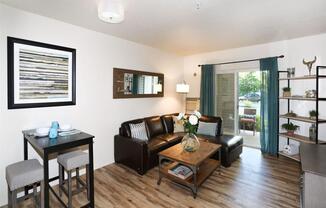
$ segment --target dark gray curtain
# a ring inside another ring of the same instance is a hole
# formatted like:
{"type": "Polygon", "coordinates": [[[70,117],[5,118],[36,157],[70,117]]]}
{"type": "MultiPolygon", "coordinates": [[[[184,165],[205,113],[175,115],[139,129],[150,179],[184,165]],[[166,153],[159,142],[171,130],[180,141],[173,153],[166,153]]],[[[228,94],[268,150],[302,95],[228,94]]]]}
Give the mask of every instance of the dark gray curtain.
{"type": "Polygon", "coordinates": [[[215,73],[214,66],[212,65],[203,65],[201,69],[201,78],[200,99],[200,110],[203,115],[214,116],[215,114],[215,73]]]}
{"type": "Polygon", "coordinates": [[[277,155],[278,145],[278,137],[277,133],[278,125],[278,96],[279,92],[278,83],[278,62],[277,58],[266,58],[260,60],[260,68],[262,81],[261,92],[261,135],[260,133],[261,149],[262,153],[265,153],[273,155],[277,155]]]}

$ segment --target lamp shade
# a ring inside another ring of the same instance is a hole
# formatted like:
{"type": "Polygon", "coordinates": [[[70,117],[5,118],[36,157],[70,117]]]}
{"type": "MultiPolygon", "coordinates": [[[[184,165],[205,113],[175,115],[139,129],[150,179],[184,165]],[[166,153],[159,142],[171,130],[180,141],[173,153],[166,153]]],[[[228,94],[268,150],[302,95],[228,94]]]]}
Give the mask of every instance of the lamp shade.
{"type": "Polygon", "coordinates": [[[189,88],[190,88],[188,84],[184,83],[180,83],[182,84],[177,84],[176,87],[176,92],[181,93],[189,93],[189,88]]]}
{"type": "Polygon", "coordinates": [[[115,0],[100,0],[98,7],[98,17],[103,21],[111,23],[121,23],[124,19],[124,10],[123,6],[119,1],[115,0]]]}

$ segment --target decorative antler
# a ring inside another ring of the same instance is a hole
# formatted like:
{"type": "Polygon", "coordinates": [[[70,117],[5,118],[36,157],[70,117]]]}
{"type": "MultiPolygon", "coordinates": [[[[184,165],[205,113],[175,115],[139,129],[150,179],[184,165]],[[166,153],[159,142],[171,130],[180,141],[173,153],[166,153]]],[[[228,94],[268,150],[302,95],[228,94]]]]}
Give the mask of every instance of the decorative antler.
{"type": "Polygon", "coordinates": [[[312,64],[314,64],[316,62],[317,58],[315,55],[314,61],[313,59],[312,64]]]}
{"type": "Polygon", "coordinates": [[[317,61],[317,57],[315,56],[313,61],[305,61],[305,59],[303,59],[303,64],[306,65],[307,65],[309,71],[309,75],[311,75],[311,71],[313,64],[317,61]]]}

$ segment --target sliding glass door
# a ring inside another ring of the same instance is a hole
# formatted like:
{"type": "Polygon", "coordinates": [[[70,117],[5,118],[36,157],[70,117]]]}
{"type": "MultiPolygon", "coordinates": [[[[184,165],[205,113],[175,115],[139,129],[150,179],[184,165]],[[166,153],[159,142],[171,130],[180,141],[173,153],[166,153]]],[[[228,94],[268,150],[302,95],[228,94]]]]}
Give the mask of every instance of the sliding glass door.
{"type": "Polygon", "coordinates": [[[239,128],[238,129],[238,134],[244,138],[244,144],[251,147],[260,148],[260,109],[261,95],[260,91],[261,87],[261,76],[260,71],[252,71],[248,72],[238,72],[238,117],[239,128]]]}
{"type": "Polygon", "coordinates": [[[244,139],[244,144],[251,147],[260,148],[260,89],[261,85],[259,68],[255,66],[251,66],[244,68],[239,66],[239,68],[234,67],[226,70],[217,70],[216,79],[216,114],[222,117],[223,121],[223,132],[226,134],[241,135],[244,139]]]}
{"type": "Polygon", "coordinates": [[[217,86],[216,95],[216,109],[217,115],[221,116],[223,120],[223,132],[226,133],[231,134],[235,134],[237,128],[235,119],[237,115],[236,105],[236,83],[236,74],[234,73],[228,73],[226,74],[217,74],[216,77],[216,88],[217,86]]]}

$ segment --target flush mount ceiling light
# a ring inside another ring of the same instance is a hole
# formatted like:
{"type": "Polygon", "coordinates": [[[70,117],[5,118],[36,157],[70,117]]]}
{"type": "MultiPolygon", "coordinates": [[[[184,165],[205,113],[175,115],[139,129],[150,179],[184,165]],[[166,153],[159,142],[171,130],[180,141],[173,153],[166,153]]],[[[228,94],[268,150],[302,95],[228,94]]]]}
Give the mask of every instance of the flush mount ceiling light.
{"type": "Polygon", "coordinates": [[[199,10],[200,10],[201,6],[201,4],[200,0],[195,0],[196,9],[199,10]]]}
{"type": "Polygon", "coordinates": [[[98,16],[102,21],[110,23],[121,23],[124,19],[124,8],[121,2],[117,0],[100,0],[98,7],[98,16]]]}

